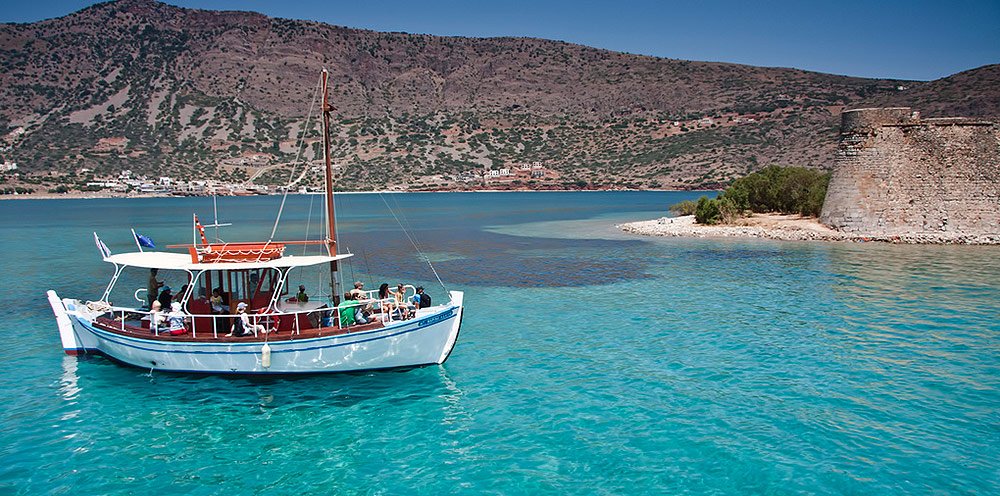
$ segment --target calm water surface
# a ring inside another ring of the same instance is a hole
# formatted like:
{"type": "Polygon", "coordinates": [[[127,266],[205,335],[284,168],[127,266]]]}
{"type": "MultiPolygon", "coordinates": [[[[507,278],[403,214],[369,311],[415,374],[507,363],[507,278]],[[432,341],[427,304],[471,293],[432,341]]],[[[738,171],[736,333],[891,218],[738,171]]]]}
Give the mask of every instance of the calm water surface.
{"type": "MultiPolygon", "coordinates": [[[[341,240],[356,256],[344,270],[350,280],[423,283],[438,302],[446,294],[386,208],[390,205],[449,288],[465,290],[467,307],[459,344],[446,365],[405,371],[285,378],[261,378],[179,375],[129,368],[98,357],[64,356],[44,290],[90,299],[98,297],[112,271],[98,257],[90,232],[97,231],[114,252],[130,250],[129,226],[163,244],[189,242],[191,212],[211,218],[211,199],[0,201],[0,318],[6,338],[0,361],[0,494],[641,494],[647,493],[748,494],[996,494],[1000,489],[1000,256],[998,248],[689,239],[652,239],[627,236],[613,229],[613,223],[656,217],[668,205],[697,193],[600,193],[344,195],[338,198],[341,240]]],[[[279,198],[220,198],[220,219],[238,224],[222,232],[228,240],[259,238],[269,233],[279,198]]],[[[297,238],[305,228],[318,232],[319,197],[291,197],[277,238],[297,238]]],[[[112,301],[123,302],[144,282],[140,273],[126,277],[112,301]]],[[[311,289],[322,287],[319,274],[299,274],[311,289]]]]}

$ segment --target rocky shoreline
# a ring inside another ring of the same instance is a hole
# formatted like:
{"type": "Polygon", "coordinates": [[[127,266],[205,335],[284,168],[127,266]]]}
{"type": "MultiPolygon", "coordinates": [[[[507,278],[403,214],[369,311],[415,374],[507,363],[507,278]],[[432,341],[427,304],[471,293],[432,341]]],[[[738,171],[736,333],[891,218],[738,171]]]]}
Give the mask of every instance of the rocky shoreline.
{"type": "Polygon", "coordinates": [[[756,214],[748,218],[740,220],[739,224],[710,226],[695,224],[694,216],[664,217],[658,219],[621,224],[616,226],[623,231],[635,234],[650,236],[689,237],[746,237],[793,241],[825,241],[880,242],[904,244],[945,244],[1000,245],[1000,233],[989,235],[966,235],[954,233],[915,233],[904,235],[861,235],[836,231],[820,223],[817,219],[792,215],[756,214]]]}

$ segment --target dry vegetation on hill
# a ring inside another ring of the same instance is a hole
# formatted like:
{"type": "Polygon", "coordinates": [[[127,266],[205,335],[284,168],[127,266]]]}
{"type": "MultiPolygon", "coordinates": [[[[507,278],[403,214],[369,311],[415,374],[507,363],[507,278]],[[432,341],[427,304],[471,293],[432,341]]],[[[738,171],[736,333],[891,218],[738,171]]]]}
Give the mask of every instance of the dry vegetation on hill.
{"type": "MultiPolygon", "coordinates": [[[[840,109],[868,102],[903,104],[914,94],[917,108],[997,113],[996,94],[987,96],[988,105],[965,98],[984,87],[982,78],[970,72],[953,81],[925,83],[854,78],[787,69],[685,61],[625,54],[548,40],[517,38],[464,38],[377,32],[244,13],[182,9],[148,0],[121,0],[93,6],[65,17],[34,24],[0,24],[0,155],[43,182],[72,184],[124,170],[183,178],[205,177],[284,184],[297,151],[295,142],[309,108],[320,68],[329,67],[338,116],[334,160],[341,167],[337,186],[345,189],[396,188],[426,189],[483,187],[468,173],[538,161],[548,171],[543,177],[489,183],[487,187],[574,188],[611,187],[656,188],[713,187],[771,163],[826,168],[836,144],[840,109]],[[79,177],[82,167],[93,171],[79,177]]],[[[319,157],[314,119],[305,153],[309,161],[319,157]]],[[[995,83],[996,65],[984,70],[995,83]]]]}

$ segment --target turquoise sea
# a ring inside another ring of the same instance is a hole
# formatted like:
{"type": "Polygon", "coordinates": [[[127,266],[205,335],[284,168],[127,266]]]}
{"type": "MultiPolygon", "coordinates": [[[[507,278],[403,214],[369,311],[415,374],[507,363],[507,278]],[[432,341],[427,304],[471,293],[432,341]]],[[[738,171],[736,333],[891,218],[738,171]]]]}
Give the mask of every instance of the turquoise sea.
{"type": "MultiPolygon", "coordinates": [[[[0,361],[0,494],[729,494],[1000,494],[1000,250],[996,247],[930,246],[719,239],[642,238],[621,234],[614,223],[659,217],[668,205],[699,194],[674,192],[339,195],[340,239],[357,256],[344,270],[350,280],[421,283],[438,302],[446,295],[397,224],[403,224],[449,288],[466,290],[466,314],[458,345],[447,364],[414,370],[298,377],[227,377],[172,374],[131,368],[97,357],[64,355],[44,292],[96,300],[112,272],[99,258],[91,233],[96,230],[114,252],[131,250],[130,226],[161,244],[189,242],[192,211],[211,222],[211,198],[0,201],[0,332],[5,338],[0,361]]],[[[268,236],[280,197],[219,198],[220,220],[237,224],[222,231],[229,241],[268,236]]],[[[290,196],[278,239],[308,226],[315,235],[321,197],[290,196]]],[[[141,281],[126,278],[112,300],[121,303],[141,281]]]]}

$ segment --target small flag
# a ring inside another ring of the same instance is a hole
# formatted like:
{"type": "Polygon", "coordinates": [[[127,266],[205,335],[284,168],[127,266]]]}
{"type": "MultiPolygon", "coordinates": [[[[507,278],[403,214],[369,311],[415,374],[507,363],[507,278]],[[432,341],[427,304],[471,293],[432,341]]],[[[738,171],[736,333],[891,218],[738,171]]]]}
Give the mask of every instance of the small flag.
{"type": "Polygon", "coordinates": [[[95,231],[94,236],[95,242],[101,254],[103,259],[105,259],[111,256],[111,252],[107,246],[103,242],[99,237],[95,231]]]}
{"type": "Polygon", "coordinates": [[[204,227],[200,223],[196,215],[195,214],[194,219],[197,230],[198,230],[203,244],[205,245],[209,245],[205,232],[204,227]]]}
{"type": "Polygon", "coordinates": [[[135,235],[137,243],[143,247],[151,248],[155,248],[155,245],[152,239],[146,236],[136,233],[135,235]]]}

